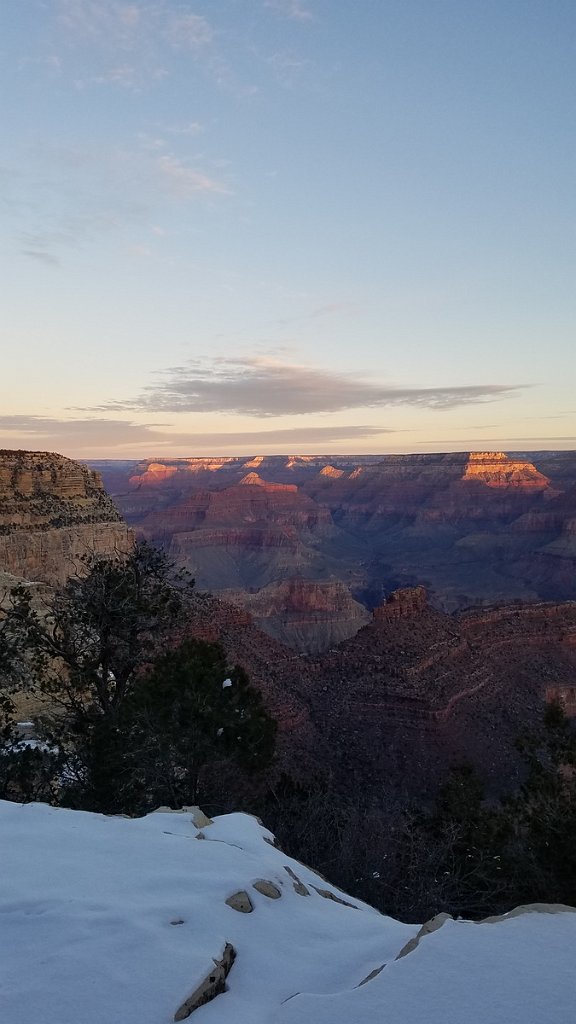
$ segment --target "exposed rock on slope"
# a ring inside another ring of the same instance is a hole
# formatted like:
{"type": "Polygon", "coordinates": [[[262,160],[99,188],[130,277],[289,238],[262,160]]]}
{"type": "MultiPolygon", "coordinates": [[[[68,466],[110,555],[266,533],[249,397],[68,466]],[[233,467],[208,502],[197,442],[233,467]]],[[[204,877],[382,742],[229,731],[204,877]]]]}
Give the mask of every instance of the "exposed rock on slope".
{"type": "Polygon", "coordinates": [[[319,544],[336,533],[330,513],[293,485],[267,482],[251,471],[235,485],[219,490],[193,490],[167,508],[151,512],[138,520],[139,535],[165,548],[174,559],[193,574],[199,586],[216,593],[227,588],[241,589],[259,588],[278,579],[291,576],[297,571],[313,577],[322,574],[322,559],[317,550],[319,544]]]}
{"type": "Polygon", "coordinates": [[[336,788],[416,795],[434,794],[450,763],[473,762],[493,793],[500,793],[514,787],[520,779],[515,741],[522,730],[540,728],[546,701],[558,697],[571,715],[576,713],[576,602],[482,608],[459,615],[448,615],[430,606],[421,587],[397,592],[356,635],[323,653],[295,656],[293,650],[263,634],[251,621],[246,610],[200,594],[186,628],[191,635],[222,643],[232,663],[240,663],[261,692],[272,714],[280,721],[281,766],[303,781],[328,774],[336,788]]]}
{"type": "Polygon", "coordinates": [[[416,587],[412,588],[405,588],[393,591],[380,606],[375,609],[373,615],[375,621],[383,621],[388,622],[403,618],[408,618],[418,614],[423,611],[427,604],[427,595],[424,587],[416,587]]]}
{"type": "Polygon", "coordinates": [[[333,651],[291,665],[292,685],[308,697],[313,725],[337,738],[334,751],[322,754],[333,758],[333,767],[345,779],[353,772],[367,784],[394,782],[408,792],[431,792],[449,764],[468,760],[474,763],[494,791],[503,791],[519,779],[515,740],[524,729],[539,729],[546,700],[556,693],[569,709],[574,700],[576,677],[576,602],[488,608],[450,616],[425,604],[420,587],[374,611],[374,621],[333,651]],[[403,615],[386,614],[398,608],[405,610],[403,615]]]}
{"type": "Polygon", "coordinates": [[[254,593],[241,590],[223,590],[222,598],[249,610],[256,624],[276,639],[298,650],[310,653],[322,651],[352,636],[370,620],[370,614],[364,606],[354,599],[345,585],[338,581],[314,581],[297,578],[269,584],[254,593]]]}
{"type": "Polygon", "coordinates": [[[132,534],[104,489],[99,475],[85,466],[58,455],[50,453],[3,450],[0,454],[0,570],[28,580],[40,581],[53,585],[60,584],[73,573],[82,569],[82,557],[91,554],[104,555],[128,551],[133,541],[132,534]]]}

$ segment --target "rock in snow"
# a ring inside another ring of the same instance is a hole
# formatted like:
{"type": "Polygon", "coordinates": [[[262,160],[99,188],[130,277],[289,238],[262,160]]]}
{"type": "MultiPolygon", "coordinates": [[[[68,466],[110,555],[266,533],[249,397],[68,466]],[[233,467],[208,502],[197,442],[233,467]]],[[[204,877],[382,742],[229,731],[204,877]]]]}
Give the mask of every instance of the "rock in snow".
{"type": "Polygon", "coordinates": [[[576,914],[568,908],[538,906],[480,924],[448,919],[427,928],[399,923],[347,896],[272,845],[272,835],[253,818],[239,813],[220,817],[198,829],[190,813],[161,811],[136,820],[39,806],[0,802],[0,997],[1,1019],[11,1024],[161,1024],[190,1018],[196,1024],[487,1024],[573,1024],[576,1016],[573,952],[576,942],[576,914]],[[233,896],[249,894],[253,913],[235,913],[233,896]]]}

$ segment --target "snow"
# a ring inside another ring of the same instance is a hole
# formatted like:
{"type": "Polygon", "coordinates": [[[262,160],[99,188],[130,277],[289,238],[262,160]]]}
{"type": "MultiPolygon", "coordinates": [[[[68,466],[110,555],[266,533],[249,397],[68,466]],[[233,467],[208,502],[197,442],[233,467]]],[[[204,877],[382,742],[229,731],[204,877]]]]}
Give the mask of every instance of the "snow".
{"type": "Polygon", "coordinates": [[[232,680],[230,678],[226,678],[223,682],[222,684],[222,688],[224,689],[232,686],[233,684],[232,680]]]}
{"type": "Polygon", "coordinates": [[[227,941],[238,954],[227,981],[227,991],[192,1013],[193,1024],[431,1024],[572,1024],[576,1017],[576,987],[573,981],[573,950],[576,943],[576,913],[529,913],[492,923],[446,922],[441,929],[423,937],[414,951],[396,961],[395,957],[420,928],[389,919],[335,888],[272,845],[273,836],[250,815],[229,814],[197,829],[189,812],[158,812],[139,819],[109,817],[34,804],[0,803],[0,1017],[10,1024],[167,1024],[221,954],[227,941]],[[224,903],[240,890],[248,892],[255,911],[244,915],[224,903]],[[252,888],[257,880],[268,880],[281,891],[281,899],[271,899],[252,888]],[[310,893],[299,896],[287,866],[310,893]],[[355,906],[346,906],[320,895],[320,889],[355,906]],[[364,985],[359,983],[384,963],[384,970],[364,985]]]}

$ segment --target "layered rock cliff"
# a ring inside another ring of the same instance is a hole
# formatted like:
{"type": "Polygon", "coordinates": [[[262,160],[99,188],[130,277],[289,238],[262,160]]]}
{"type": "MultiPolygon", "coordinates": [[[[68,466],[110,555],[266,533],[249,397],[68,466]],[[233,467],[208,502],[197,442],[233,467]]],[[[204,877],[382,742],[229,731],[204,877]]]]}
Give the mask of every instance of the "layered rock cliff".
{"type": "Polygon", "coordinates": [[[200,587],[216,592],[227,588],[244,589],[257,588],[304,570],[313,578],[319,570],[315,566],[320,560],[316,552],[317,545],[337,532],[329,510],[319,505],[295,485],[264,481],[256,472],[248,472],[237,483],[221,489],[196,488],[174,500],[167,508],[157,508],[138,519],[138,531],[141,536],[164,547],[175,560],[190,570],[200,587]]]}
{"type": "Polygon", "coordinates": [[[271,583],[254,593],[241,590],[222,591],[223,598],[249,611],[256,625],[274,638],[302,652],[317,653],[327,649],[352,636],[370,620],[370,614],[366,608],[353,598],[348,588],[339,581],[312,581],[298,578],[271,583]]]}
{"type": "Polygon", "coordinates": [[[103,467],[126,519],[145,536],[164,546],[179,561],[183,559],[205,589],[257,591],[279,581],[300,576],[311,582],[341,581],[369,611],[394,590],[425,584],[431,604],[450,612],[477,605],[513,601],[576,599],[576,452],[550,452],[526,454],[482,451],[398,456],[258,456],[247,458],[148,460],[127,469],[121,486],[115,468],[103,467]]]}
{"type": "Polygon", "coordinates": [[[543,491],[549,488],[550,480],[536,469],[534,465],[527,461],[513,460],[503,452],[492,453],[486,452],[475,452],[470,454],[461,480],[476,480],[491,488],[509,488],[518,489],[524,492],[530,491],[535,492],[543,491]]]}
{"type": "Polygon", "coordinates": [[[402,591],[375,613],[373,621],[332,651],[278,665],[275,674],[290,679],[291,686],[310,704],[311,721],[316,730],[317,768],[329,768],[344,788],[353,776],[361,787],[389,787],[405,793],[433,792],[450,763],[473,762],[494,792],[507,791],[520,781],[521,773],[515,740],[525,731],[540,729],[546,700],[559,699],[569,715],[576,715],[576,602],[502,606],[448,615],[428,605],[420,588],[402,591]],[[323,744],[323,738],[338,738],[323,744]]]}
{"type": "Polygon", "coordinates": [[[127,552],[133,543],[132,532],[123,521],[112,500],[105,491],[100,475],[83,465],[53,453],[1,450],[0,455],[0,570],[19,578],[55,585],[63,583],[71,574],[82,571],[84,557],[88,555],[105,555],[127,552]]]}
{"type": "Polygon", "coordinates": [[[393,591],[382,604],[375,608],[373,614],[374,622],[392,622],[398,619],[409,618],[419,615],[427,606],[427,594],[424,587],[403,588],[393,591]]]}

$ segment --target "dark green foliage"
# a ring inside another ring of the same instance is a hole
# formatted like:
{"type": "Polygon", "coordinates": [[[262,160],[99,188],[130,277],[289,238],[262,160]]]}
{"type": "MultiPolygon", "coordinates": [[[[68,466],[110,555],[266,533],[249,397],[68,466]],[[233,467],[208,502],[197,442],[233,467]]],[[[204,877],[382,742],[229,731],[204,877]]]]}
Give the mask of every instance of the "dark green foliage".
{"type": "Polygon", "coordinates": [[[273,753],[276,727],[264,708],[260,694],[250,686],[246,673],[238,666],[229,670],[223,650],[219,645],[188,639],[176,649],[167,652],[158,659],[135,691],[128,706],[132,716],[152,720],[157,737],[171,736],[178,749],[184,754],[195,748],[197,762],[201,763],[217,741],[220,752],[226,756],[232,753],[246,770],[256,770],[268,764],[273,753]]]}
{"type": "Polygon", "coordinates": [[[75,733],[73,744],[77,764],[82,766],[76,779],[72,778],[64,793],[66,804],[108,812],[143,813],[161,805],[176,807],[197,802],[212,771],[232,760],[239,769],[249,772],[266,767],[273,756],[276,725],[264,709],[259,693],[249,686],[246,674],[239,667],[229,670],[223,650],[219,646],[189,639],[177,648],[162,655],[137,682],[123,702],[111,713],[83,721],[84,729],[75,733]],[[233,685],[222,687],[227,678],[233,685]]]}
{"type": "Polygon", "coordinates": [[[538,733],[523,737],[518,745],[527,767],[527,777],[520,793],[509,800],[506,809],[513,821],[516,856],[522,863],[522,882],[524,890],[534,893],[535,899],[576,905],[576,732],[558,704],[550,704],[546,711],[543,729],[538,733]]]}
{"type": "Polygon", "coordinates": [[[33,744],[24,741],[17,727],[15,705],[9,693],[0,690],[0,798],[25,802],[36,801],[53,802],[55,797],[54,781],[62,764],[62,759],[58,751],[43,744],[33,744]]]}
{"type": "MultiPolygon", "coordinates": [[[[42,779],[51,763],[54,769],[52,784],[60,803],[110,813],[139,813],[164,803],[176,806],[195,801],[208,763],[233,761],[246,772],[263,767],[272,758],[275,729],[257,693],[250,686],[242,669],[228,669],[223,651],[218,646],[190,640],[173,650],[175,631],[185,617],[191,583],[184,572],[176,572],[163,553],[140,543],[127,558],[90,561],[85,577],[71,579],[53,598],[48,616],[40,616],[32,607],[29,592],[20,587],[12,593],[12,605],[0,630],[0,669],[6,701],[11,688],[25,688],[45,702],[46,713],[36,721],[36,731],[47,746],[42,764],[42,779]],[[221,686],[228,677],[233,685],[221,686]]],[[[22,751],[7,732],[4,747],[11,762],[12,779],[31,755],[22,751]]]]}
{"type": "Polygon", "coordinates": [[[40,616],[32,607],[29,591],[22,587],[12,591],[12,605],[2,629],[12,652],[11,675],[13,684],[21,683],[68,711],[90,714],[92,708],[104,714],[110,713],[128,694],[142,668],[156,657],[180,617],[187,592],[193,585],[185,573],[175,570],[164,554],[144,543],[137,545],[129,556],[110,559],[88,559],[88,573],[84,576],[71,578],[52,600],[48,617],[40,616]]]}
{"type": "Polygon", "coordinates": [[[557,705],[547,708],[542,729],[518,742],[526,768],[525,782],[518,794],[501,802],[487,802],[481,780],[470,764],[452,767],[432,807],[391,805],[384,794],[336,791],[324,780],[304,786],[283,780],[259,811],[288,853],[312,864],[349,893],[370,902],[384,912],[404,920],[424,920],[441,911],[472,918],[505,912],[517,905],[534,902],[555,902],[576,905],[576,732],[557,705]]]}

